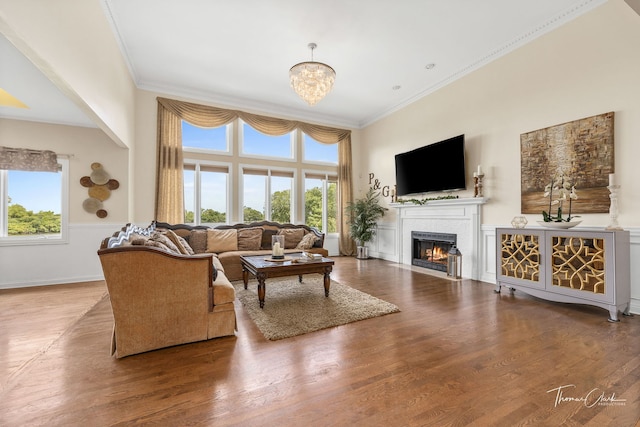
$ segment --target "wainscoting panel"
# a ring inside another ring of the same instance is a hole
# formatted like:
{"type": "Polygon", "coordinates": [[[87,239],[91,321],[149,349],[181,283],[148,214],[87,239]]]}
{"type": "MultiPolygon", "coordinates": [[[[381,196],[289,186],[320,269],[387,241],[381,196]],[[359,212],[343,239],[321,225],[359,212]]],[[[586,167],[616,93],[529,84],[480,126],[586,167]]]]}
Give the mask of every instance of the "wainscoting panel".
{"type": "Polygon", "coordinates": [[[480,273],[481,281],[496,284],[496,253],[495,249],[496,239],[495,227],[481,226],[481,256],[480,261],[481,269],[480,273]]]}
{"type": "Polygon", "coordinates": [[[0,246],[0,289],[81,282],[86,281],[102,280],[103,276],[97,252],[102,240],[122,228],[123,224],[69,224],[69,241],[65,244],[60,244],[13,246],[0,246]]]}
{"type": "Polygon", "coordinates": [[[379,223],[376,230],[376,234],[369,248],[369,253],[371,257],[397,262],[399,261],[398,256],[398,252],[396,247],[397,235],[396,223],[379,223]]]}

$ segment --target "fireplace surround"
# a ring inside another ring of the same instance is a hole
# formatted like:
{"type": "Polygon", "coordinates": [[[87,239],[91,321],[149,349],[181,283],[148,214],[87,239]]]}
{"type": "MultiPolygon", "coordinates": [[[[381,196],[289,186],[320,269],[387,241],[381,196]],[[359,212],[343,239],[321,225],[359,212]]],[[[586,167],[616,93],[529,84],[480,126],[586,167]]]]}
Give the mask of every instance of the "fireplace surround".
{"type": "Polygon", "coordinates": [[[481,239],[481,206],[487,202],[486,198],[475,197],[477,198],[465,198],[429,201],[423,205],[406,203],[392,203],[391,207],[396,208],[396,243],[398,262],[412,266],[412,244],[411,231],[422,230],[456,234],[457,238],[456,246],[460,251],[465,260],[462,266],[462,277],[479,280],[481,263],[483,259],[481,239]]]}

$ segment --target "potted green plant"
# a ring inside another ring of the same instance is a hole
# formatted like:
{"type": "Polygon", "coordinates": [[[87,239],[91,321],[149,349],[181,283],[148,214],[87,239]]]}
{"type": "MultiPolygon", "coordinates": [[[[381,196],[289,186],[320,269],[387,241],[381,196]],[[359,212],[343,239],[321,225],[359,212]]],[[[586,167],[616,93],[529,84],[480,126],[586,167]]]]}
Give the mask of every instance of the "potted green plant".
{"type": "Polygon", "coordinates": [[[356,259],[368,259],[368,248],[364,245],[373,239],[376,230],[377,220],[383,217],[384,213],[387,209],[383,207],[379,204],[379,198],[380,194],[371,187],[365,196],[352,202],[347,205],[346,211],[349,221],[349,236],[357,242],[357,250],[356,259]]]}

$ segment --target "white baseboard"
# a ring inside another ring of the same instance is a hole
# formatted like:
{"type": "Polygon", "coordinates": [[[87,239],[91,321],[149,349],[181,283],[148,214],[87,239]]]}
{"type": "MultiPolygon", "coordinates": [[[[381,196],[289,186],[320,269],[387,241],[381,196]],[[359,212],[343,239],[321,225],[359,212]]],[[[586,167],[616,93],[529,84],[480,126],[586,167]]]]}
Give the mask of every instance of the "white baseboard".
{"type": "Polygon", "coordinates": [[[8,286],[0,285],[0,289],[12,289],[32,287],[41,286],[50,286],[54,285],[75,283],[88,282],[100,281],[104,280],[104,276],[101,275],[99,276],[86,277],[70,276],[68,278],[62,277],[58,278],[54,283],[50,280],[34,281],[27,281],[13,284],[8,286]]]}

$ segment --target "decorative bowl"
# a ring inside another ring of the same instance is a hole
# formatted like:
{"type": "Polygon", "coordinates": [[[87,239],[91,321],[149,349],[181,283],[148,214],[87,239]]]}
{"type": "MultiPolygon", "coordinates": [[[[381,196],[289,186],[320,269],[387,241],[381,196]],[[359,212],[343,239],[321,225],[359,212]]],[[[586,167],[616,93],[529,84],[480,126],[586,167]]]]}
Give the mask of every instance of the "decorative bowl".
{"type": "Polygon", "coordinates": [[[527,224],[528,223],[527,219],[523,216],[517,216],[512,219],[511,223],[514,228],[524,228],[527,224]]]}
{"type": "Polygon", "coordinates": [[[581,220],[576,220],[578,221],[572,221],[568,222],[564,221],[560,222],[553,222],[537,221],[537,223],[541,226],[546,228],[561,229],[569,229],[576,226],[582,222],[581,220]]]}

